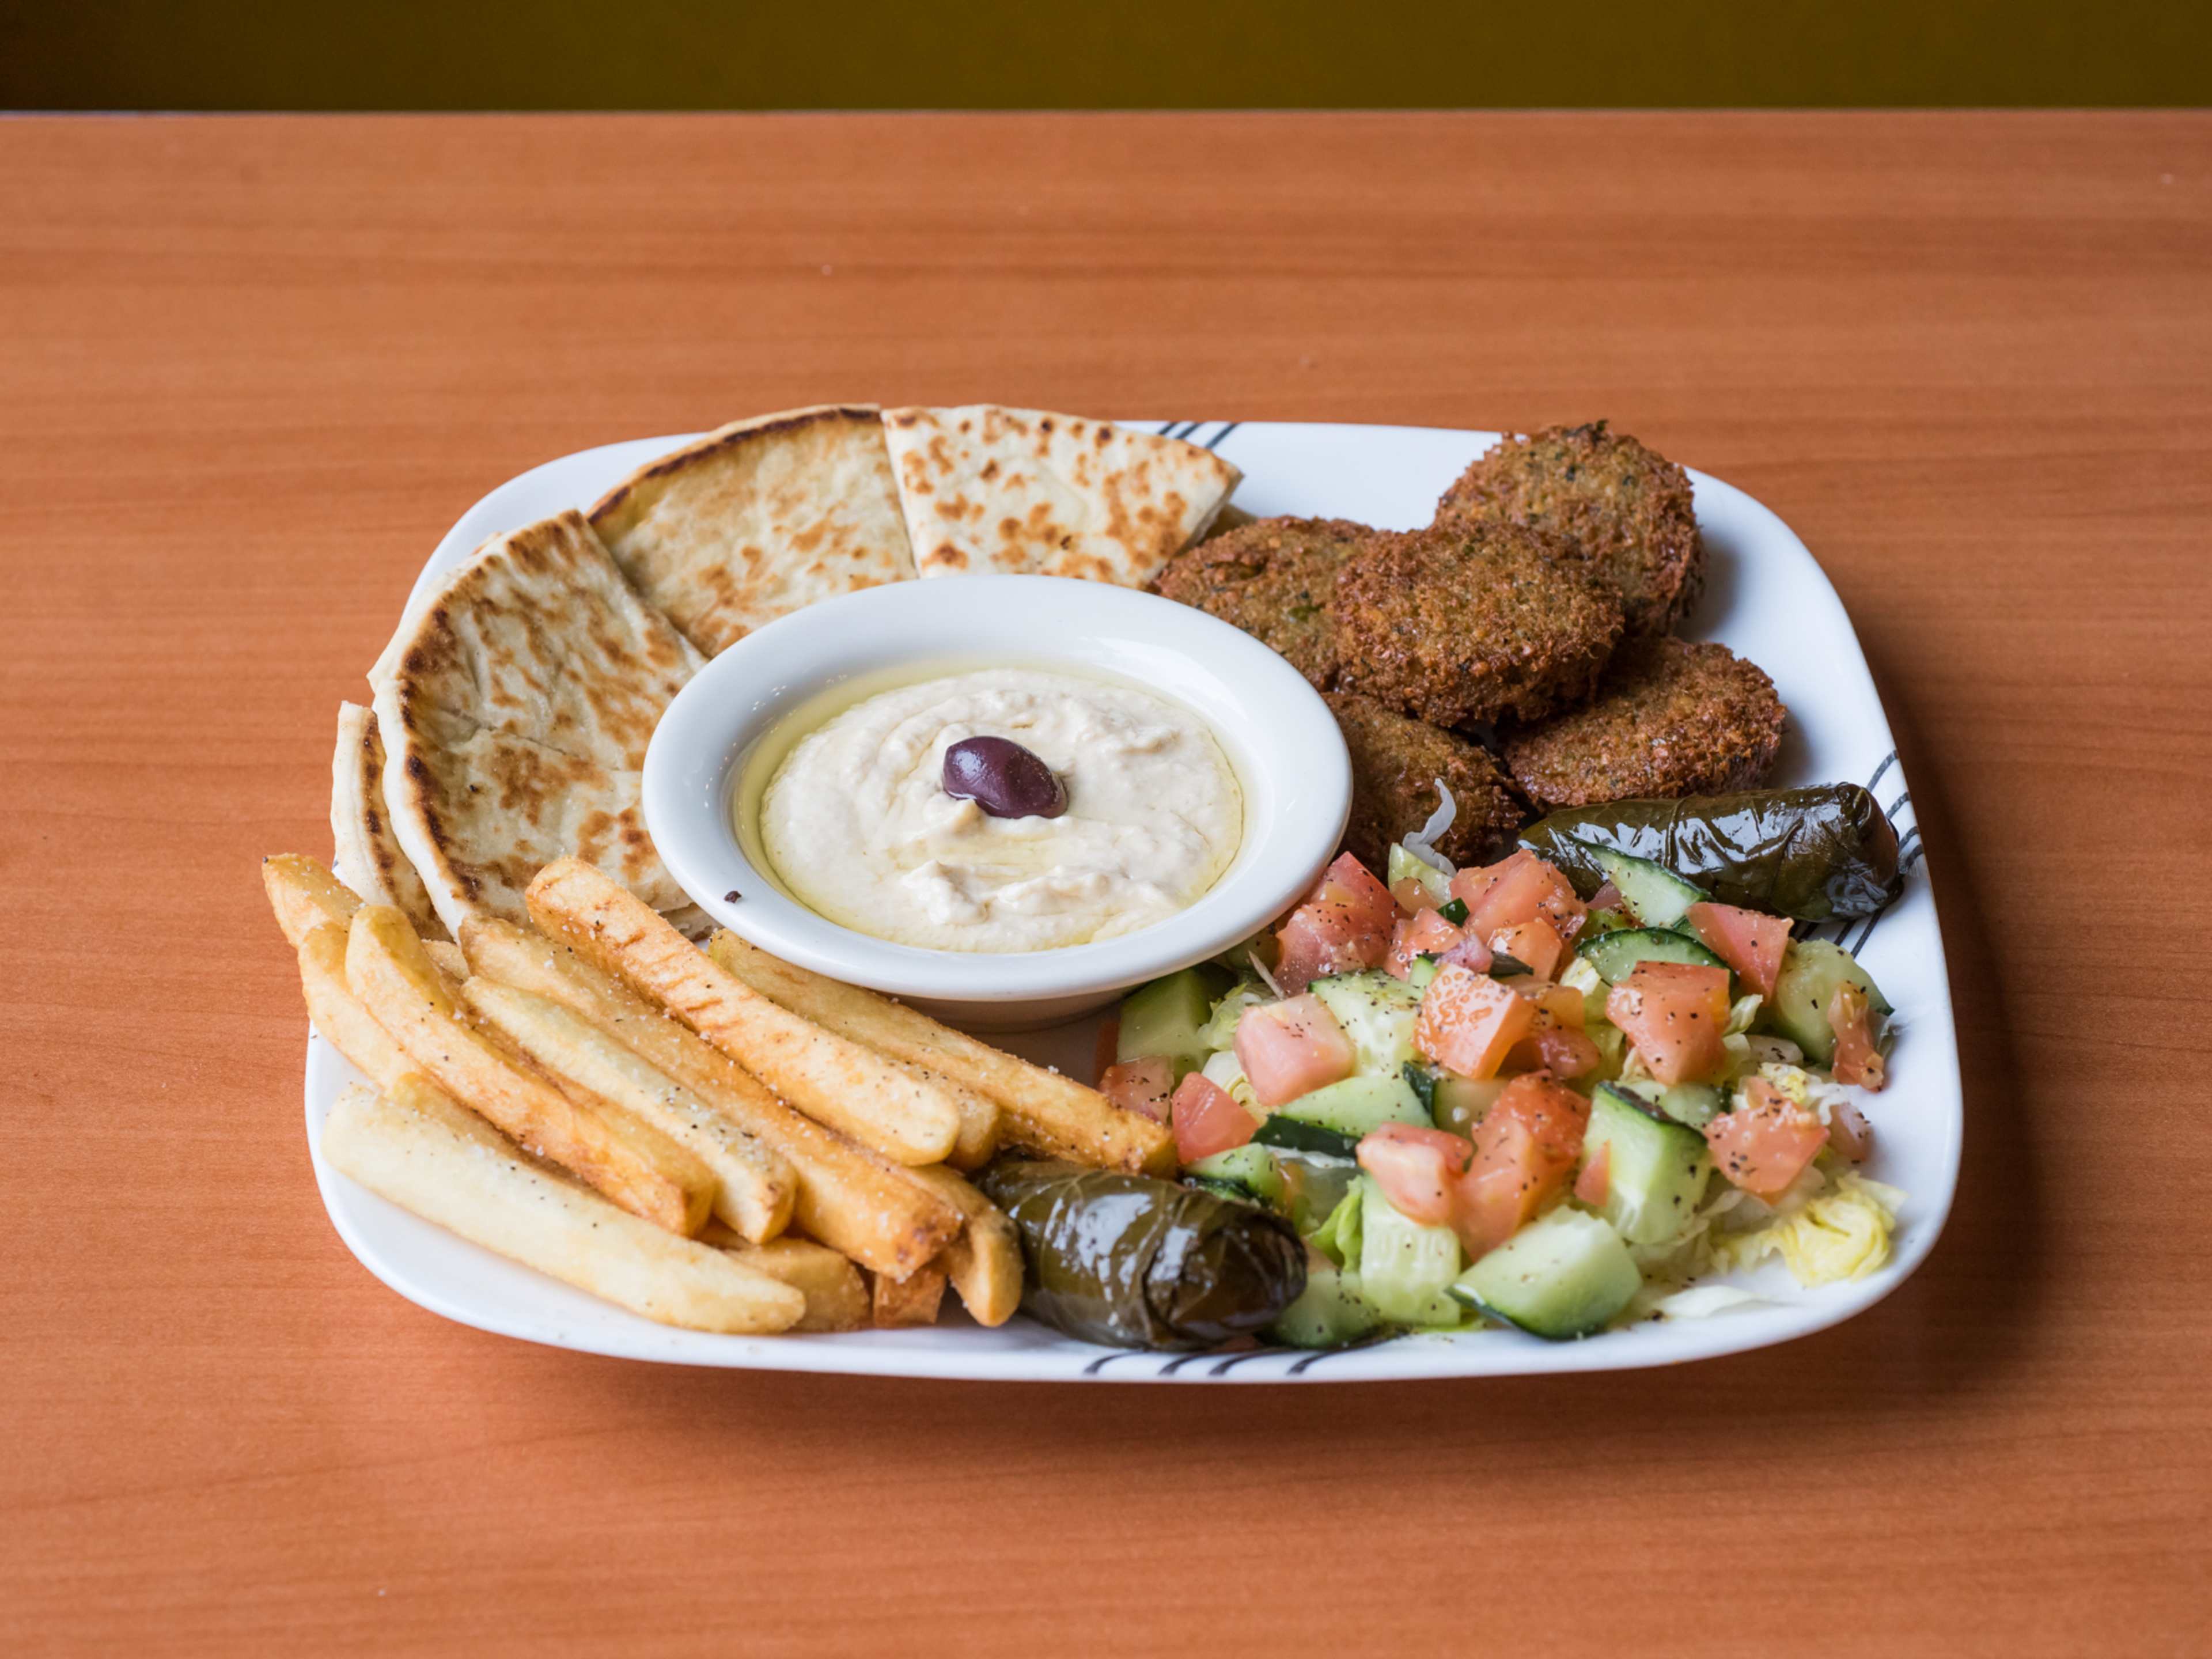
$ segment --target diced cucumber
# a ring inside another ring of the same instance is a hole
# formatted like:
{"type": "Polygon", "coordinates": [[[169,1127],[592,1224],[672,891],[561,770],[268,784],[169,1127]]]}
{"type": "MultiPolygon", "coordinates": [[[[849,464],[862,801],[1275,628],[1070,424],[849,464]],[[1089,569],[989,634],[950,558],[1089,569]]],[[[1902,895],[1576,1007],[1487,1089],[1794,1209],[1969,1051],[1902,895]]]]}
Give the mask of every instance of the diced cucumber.
{"type": "Polygon", "coordinates": [[[1435,1127],[1454,1133],[1470,1137],[1474,1126],[1480,1123],[1510,1079],[1473,1079],[1444,1072],[1437,1076],[1431,1115],[1435,1127]]]}
{"type": "Polygon", "coordinates": [[[1462,1322],[1461,1309],[1446,1292],[1461,1270],[1462,1256],[1458,1238],[1449,1228],[1416,1224],[1392,1207],[1371,1176],[1361,1177],[1359,1286],[1365,1298],[1382,1318],[1396,1323],[1419,1326],[1446,1325],[1462,1322]]]}
{"type": "Polygon", "coordinates": [[[1308,988],[1330,1012],[1353,1042],[1358,1072],[1369,1076],[1397,1076],[1405,1063],[1416,1058],[1413,1038],[1421,994],[1404,982],[1378,970],[1332,975],[1313,981],[1308,988]]]}
{"type": "Polygon", "coordinates": [[[1186,1177],[1201,1181],[1218,1190],[1225,1188],[1236,1188],[1254,1201],[1277,1211],[1283,1210],[1286,1183],[1275,1159],[1266,1147],[1249,1143],[1197,1160],[1183,1168],[1186,1177]]]}
{"type": "Polygon", "coordinates": [[[1640,963],[1650,961],[1726,969],[1725,962],[1705,945],[1685,934],[1656,927],[1605,933],[1583,945],[1580,953],[1609,985],[1626,977],[1640,963]]]}
{"type": "Polygon", "coordinates": [[[1208,1024],[1215,1000],[1228,989],[1228,975],[1207,964],[1199,964],[1150,981],[1128,996],[1122,1004],[1116,1046],[1116,1060],[1123,1062],[1147,1056],[1166,1056],[1174,1062],[1176,1081],[1201,1066],[1213,1045],[1200,1036],[1208,1024]]]}
{"type": "Polygon", "coordinates": [[[1601,1085],[1594,1091],[1583,1158],[1586,1164],[1603,1152],[1607,1158],[1607,1194],[1601,1209],[1605,1219],[1629,1243],[1655,1246],[1674,1240],[1687,1226],[1704,1195],[1713,1167],[1704,1136],[1680,1123],[1652,1116],[1634,1097],[1612,1085],[1601,1085]]]}
{"type": "Polygon", "coordinates": [[[1290,1150],[1350,1158],[1356,1148],[1358,1137],[1318,1125],[1304,1122],[1279,1112],[1266,1118],[1255,1131],[1250,1144],[1274,1149],[1290,1150]]]}
{"type": "Polygon", "coordinates": [[[1270,1118],[1285,1118],[1320,1127],[1357,1139],[1385,1122],[1395,1121],[1427,1126],[1432,1121],[1404,1076],[1395,1073],[1388,1077],[1354,1076],[1300,1096],[1276,1109],[1270,1118]]]}
{"type": "Polygon", "coordinates": [[[1625,1243],[1608,1224],[1586,1212],[1563,1206],[1528,1224],[1503,1245],[1487,1253],[1450,1286],[1449,1295],[1463,1304],[1549,1340],[1569,1340],[1599,1331],[1625,1309],[1641,1285],[1641,1275],[1625,1243]]]}
{"type": "Polygon", "coordinates": [[[1310,1250],[1306,1288],[1267,1330],[1267,1337],[1280,1344],[1304,1348],[1334,1348],[1358,1340],[1382,1326],[1382,1316],[1362,1294],[1357,1276],[1346,1274],[1325,1255],[1310,1250]]]}
{"type": "Polygon", "coordinates": [[[1395,892],[1407,879],[1419,882],[1432,906],[1440,907],[1449,899],[1448,877],[1413,854],[1401,843],[1393,843],[1388,851],[1386,868],[1386,884],[1395,892]]]}
{"type": "Polygon", "coordinates": [[[1824,1066],[1832,1063],[1837,1039],[1826,1015],[1835,991],[1845,982],[1857,984],[1867,994],[1877,1042],[1881,1042],[1891,1006],[1866,972],[1843,947],[1827,940],[1810,939],[1791,942],[1785,953],[1774,994],[1762,1010],[1762,1023],[1799,1045],[1810,1062],[1824,1066]]]}
{"type": "Polygon", "coordinates": [[[1439,965],[1434,956],[1425,954],[1416,958],[1409,969],[1406,984],[1418,995],[1425,991],[1436,976],[1439,965]]]}
{"type": "Polygon", "coordinates": [[[1593,846],[1590,856],[1620,893],[1627,908],[1644,927],[1670,927],[1680,921],[1692,905],[1711,896],[1699,887],[1680,878],[1656,862],[1593,846]]]}
{"type": "Polygon", "coordinates": [[[1723,1091],[1711,1084],[1692,1082],[1667,1086],[1657,1102],[1660,1111],[1692,1130],[1700,1130],[1723,1110],[1723,1091]]]}

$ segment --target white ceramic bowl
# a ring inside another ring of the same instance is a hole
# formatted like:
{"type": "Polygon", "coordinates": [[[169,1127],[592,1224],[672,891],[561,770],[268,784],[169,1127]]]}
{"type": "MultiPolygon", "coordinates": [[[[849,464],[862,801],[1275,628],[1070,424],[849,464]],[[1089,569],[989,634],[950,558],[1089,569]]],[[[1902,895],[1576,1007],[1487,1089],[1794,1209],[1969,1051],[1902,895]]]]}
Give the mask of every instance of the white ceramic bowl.
{"type": "Polygon", "coordinates": [[[690,896],[716,920],[764,951],[840,980],[890,994],[967,1026],[1011,1029],[1069,1018],[1102,1005],[1136,984],[1206,958],[1250,935],[1290,907],[1334,854],[1349,813],[1351,768],[1340,733],[1324,702],[1281,657],[1234,627],[1170,599],[1095,583],[1029,575],[929,579],[874,588],[812,605],[758,629],[716,657],[671,703],[653,737],[644,768],[642,801],[648,830],[663,860],[690,896]],[[753,825],[767,778],[809,710],[857,681],[892,683],[988,666],[1024,666],[1110,677],[1179,701],[1208,721],[1243,786],[1246,807],[1244,840],[1228,872],[1192,907],[1157,925],[1109,940],[1044,951],[990,954],[919,948],[880,940],[828,921],[789,896],[766,866],[753,825]]]}

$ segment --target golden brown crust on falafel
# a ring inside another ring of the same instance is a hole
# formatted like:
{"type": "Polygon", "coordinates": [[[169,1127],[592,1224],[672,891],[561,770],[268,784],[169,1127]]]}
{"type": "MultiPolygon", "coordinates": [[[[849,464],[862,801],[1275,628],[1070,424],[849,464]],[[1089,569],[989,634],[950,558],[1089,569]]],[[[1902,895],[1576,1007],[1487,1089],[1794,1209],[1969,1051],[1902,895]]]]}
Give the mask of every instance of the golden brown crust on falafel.
{"type": "Polygon", "coordinates": [[[1702,591],[1705,565],[1687,477],[1682,468],[1600,421],[1584,426],[1551,428],[1524,437],[1508,437],[1474,462],[1438,501],[1437,523],[1489,520],[1517,524],[1557,538],[1565,553],[1620,592],[1629,637],[1666,632],[1681,622],[1702,591]]]}
{"type": "Polygon", "coordinates": [[[1536,533],[1510,524],[1479,520],[1400,533],[1373,532],[1338,578],[1335,606],[1340,689],[1365,694],[1435,725],[1457,727],[1513,717],[1533,720],[1587,698],[1622,634],[1622,609],[1617,595],[1556,556],[1555,546],[1536,533]]]}
{"type": "Polygon", "coordinates": [[[1514,779],[1541,811],[1638,798],[1677,798],[1753,788],[1764,781],[1777,756],[1786,712],[1771,680],[1759,668],[1716,643],[1689,643],[1668,635],[1630,641],[1618,651],[1589,706],[1506,732],[1503,749],[1514,779]]]}
{"type": "Polygon", "coordinates": [[[1156,580],[1155,591],[1230,623],[1272,647],[1318,688],[1327,690],[1335,680],[1337,653],[1333,613],[1335,577],[1370,530],[1350,521],[1278,517],[1255,520],[1204,541],[1176,555],[1156,580]]]}
{"type": "Polygon", "coordinates": [[[1390,847],[1422,827],[1440,801],[1435,787],[1439,779],[1451,791],[1456,809],[1451,829],[1437,842],[1437,850],[1456,866],[1486,864],[1502,854],[1528,815],[1526,804],[1489,751],[1451,732],[1399,714],[1372,698],[1340,692],[1324,697],[1344,734],[1353,769],[1353,801],[1345,845],[1379,877],[1385,872],[1390,847]]]}

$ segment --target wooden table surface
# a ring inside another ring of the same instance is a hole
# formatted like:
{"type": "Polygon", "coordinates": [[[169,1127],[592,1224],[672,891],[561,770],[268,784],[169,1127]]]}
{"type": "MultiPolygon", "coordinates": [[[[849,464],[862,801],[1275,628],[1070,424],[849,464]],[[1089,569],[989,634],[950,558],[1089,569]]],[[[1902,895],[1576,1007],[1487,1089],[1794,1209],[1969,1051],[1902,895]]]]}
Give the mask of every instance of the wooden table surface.
{"type": "Polygon", "coordinates": [[[1412,1652],[2179,1654],[2212,1647],[2212,1115],[2203,969],[2212,758],[2212,117],[1690,116],[7,120],[0,131],[0,427],[13,527],[0,571],[0,1650],[27,1651],[1412,1652]],[[303,1011],[255,868],[267,850],[325,851],[330,732],[434,542],[488,486],[574,448],[830,398],[1516,428],[1599,416],[1757,494],[1804,536],[1852,611],[1905,754],[1942,908],[1967,1086],[1966,1170],[1949,1231],[1917,1278],[1864,1317],[1786,1348],[1658,1373],[1263,1391],[971,1385],[663,1370],[526,1346],[448,1324],[387,1292],[348,1255],[316,1200],[301,1126],[303,1011]]]}

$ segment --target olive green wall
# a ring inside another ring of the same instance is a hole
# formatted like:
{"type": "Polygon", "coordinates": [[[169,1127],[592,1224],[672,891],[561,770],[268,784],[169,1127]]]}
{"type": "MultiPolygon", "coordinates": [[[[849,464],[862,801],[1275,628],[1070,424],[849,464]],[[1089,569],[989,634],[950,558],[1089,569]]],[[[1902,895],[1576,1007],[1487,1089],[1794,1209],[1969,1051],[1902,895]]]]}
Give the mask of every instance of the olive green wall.
{"type": "Polygon", "coordinates": [[[228,4],[191,0],[0,0],[0,107],[248,109],[1125,107],[2014,105],[2196,105],[2212,102],[2212,7],[2201,0],[1718,0],[1423,4],[1401,0],[1128,0],[1089,6],[1033,0],[839,0],[761,4],[704,0],[453,0],[228,4]]]}

